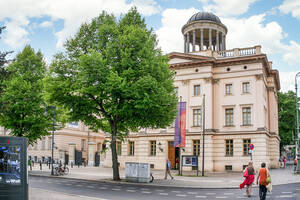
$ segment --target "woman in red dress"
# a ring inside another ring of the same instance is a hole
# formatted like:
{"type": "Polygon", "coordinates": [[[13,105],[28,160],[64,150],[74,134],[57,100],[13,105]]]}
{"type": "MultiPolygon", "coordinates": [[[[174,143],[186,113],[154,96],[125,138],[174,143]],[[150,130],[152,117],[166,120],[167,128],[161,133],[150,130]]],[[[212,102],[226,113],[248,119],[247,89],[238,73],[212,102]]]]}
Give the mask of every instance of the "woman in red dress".
{"type": "Polygon", "coordinates": [[[251,161],[246,168],[244,172],[244,176],[245,178],[244,182],[241,184],[240,185],[240,189],[244,188],[246,184],[247,187],[246,192],[248,197],[252,196],[251,195],[251,188],[253,183],[255,179],[255,171],[253,166],[253,162],[251,161]]]}

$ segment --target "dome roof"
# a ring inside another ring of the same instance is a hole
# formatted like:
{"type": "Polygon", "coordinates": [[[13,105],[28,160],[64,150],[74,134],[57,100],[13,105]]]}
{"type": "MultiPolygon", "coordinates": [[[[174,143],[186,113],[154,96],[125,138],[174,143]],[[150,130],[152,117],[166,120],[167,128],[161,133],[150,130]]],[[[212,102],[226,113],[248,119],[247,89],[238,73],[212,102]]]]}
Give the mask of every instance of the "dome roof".
{"type": "Polygon", "coordinates": [[[218,18],[220,17],[218,17],[212,13],[206,12],[199,12],[195,14],[188,20],[187,24],[188,24],[195,21],[200,21],[204,20],[211,21],[219,23],[221,23],[220,19],[218,18]]]}

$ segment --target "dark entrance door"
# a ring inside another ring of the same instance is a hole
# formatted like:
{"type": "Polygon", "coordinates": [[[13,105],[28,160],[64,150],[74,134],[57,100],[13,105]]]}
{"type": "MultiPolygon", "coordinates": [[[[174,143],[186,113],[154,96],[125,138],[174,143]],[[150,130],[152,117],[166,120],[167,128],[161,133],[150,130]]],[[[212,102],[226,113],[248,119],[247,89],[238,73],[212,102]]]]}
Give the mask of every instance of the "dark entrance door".
{"type": "Polygon", "coordinates": [[[65,154],[65,164],[68,165],[69,161],[69,155],[67,154],[65,154]]]}
{"type": "Polygon", "coordinates": [[[75,165],[82,165],[82,152],[80,151],[75,150],[75,165]]]}
{"type": "Polygon", "coordinates": [[[179,169],[180,157],[180,149],[181,148],[177,147],[175,149],[175,169],[179,169]]]}
{"type": "Polygon", "coordinates": [[[100,154],[101,153],[97,152],[95,154],[95,165],[97,168],[100,164],[100,154]]]}

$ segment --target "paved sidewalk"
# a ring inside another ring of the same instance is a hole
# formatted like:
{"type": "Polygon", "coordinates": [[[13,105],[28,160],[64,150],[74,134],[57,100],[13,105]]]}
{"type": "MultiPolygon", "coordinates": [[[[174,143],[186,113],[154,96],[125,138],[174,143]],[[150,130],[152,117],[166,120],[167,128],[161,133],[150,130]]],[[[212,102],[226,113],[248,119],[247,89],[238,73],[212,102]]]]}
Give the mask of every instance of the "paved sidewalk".
{"type": "MultiPolygon", "coordinates": [[[[155,179],[153,183],[145,183],[148,185],[156,185],[163,186],[180,187],[203,188],[238,188],[240,183],[243,181],[242,173],[233,172],[221,173],[206,173],[204,177],[201,177],[199,172],[199,177],[196,177],[196,172],[183,172],[183,176],[177,176],[178,171],[172,171],[174,178],[173,180],[169,179],[165,180],[164,177],[164,171],[160,170],[153,170],[152,172],[155,179]]],[[[72,167],[70,171],[69,175],[59,176],[65,178],[71,178],[89,180],[108,181],[112,181],[112,168],[96,167],[72,167]]],[[[272,182],[273,185],[277,185],[284,184],[300,182],[300,175],[293,174],[292,166],[288,166],[284,169],[272,169],[270,170],[272,182]]],[[[43,167],[43,171],[40,171],[39,165],[35,165],[32,171],[29,171],[29,175],[50,176],[50,172],[49,168],[45,164],[43,167]]],[[[123,183],[125,178],[125,170],[120,168],[120,176],[123,183]]]]}

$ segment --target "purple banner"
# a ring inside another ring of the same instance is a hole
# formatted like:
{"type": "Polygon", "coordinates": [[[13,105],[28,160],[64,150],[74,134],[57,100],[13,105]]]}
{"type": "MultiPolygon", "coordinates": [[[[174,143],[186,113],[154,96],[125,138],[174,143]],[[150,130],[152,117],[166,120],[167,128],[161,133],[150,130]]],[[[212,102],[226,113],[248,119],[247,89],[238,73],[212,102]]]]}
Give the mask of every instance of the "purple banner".
{"type": "Polygon", "coordinates": [[[178,111],[175,123],[175,127],[174,142],[174,147],[185,147],[186,128],[186,102],[179,102],[177,106],[178,111]]]}

